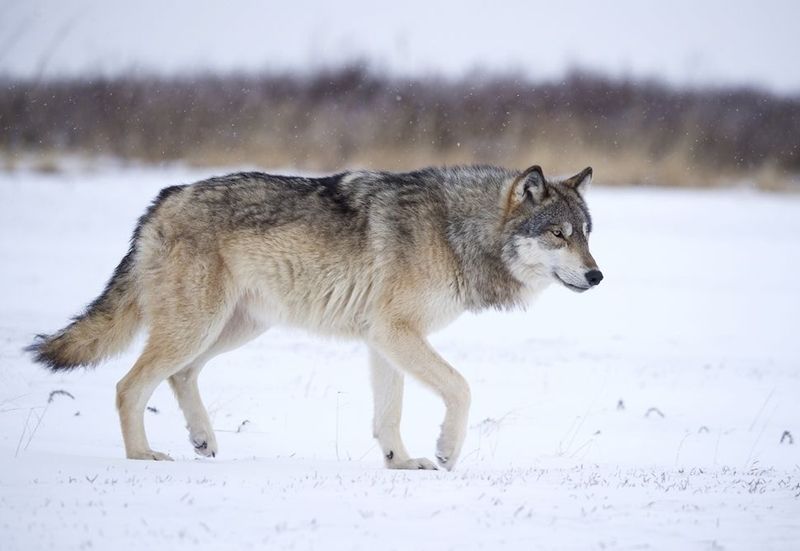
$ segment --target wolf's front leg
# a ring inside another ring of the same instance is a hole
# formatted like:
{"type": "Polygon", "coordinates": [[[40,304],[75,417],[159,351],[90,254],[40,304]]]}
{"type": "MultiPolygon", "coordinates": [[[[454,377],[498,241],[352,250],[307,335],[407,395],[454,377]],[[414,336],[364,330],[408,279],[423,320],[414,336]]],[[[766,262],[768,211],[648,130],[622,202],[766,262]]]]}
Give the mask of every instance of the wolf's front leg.
{"type": "Polygon", "coordinates": [[[387,468],[394,469],[436,469],[435,464],[426,458],[410,458],[401,438],[400,431],[400,424],[402,411],[403,389],[403,375],[394,368],[375,350],[370,347],[370,360],[371,378],[374,400],[373,435],[378,440],[387,468]]]}
{"type": "MultiPolygon", "coordinates": [[[[426,339],[407,326],[397,325],[377,331],[373,335],[372,345],[377,350],[396,367],[413,376],[431,388],[441,396],[446,406],[446,413],[437,445],[437,459],[440,465],[449,470],[453,468],[460,454],[466,434],[468,415],[471,398],[469,387],[465,379],[432,349],[426,339]]],[[[399,428],[399,407],[396,415],[399,428]]],[[[402,389],[400,389],[400,401],[402,398],[402,389]]],[[[397,437],[399,441],[399,431],[397,437]]]]}

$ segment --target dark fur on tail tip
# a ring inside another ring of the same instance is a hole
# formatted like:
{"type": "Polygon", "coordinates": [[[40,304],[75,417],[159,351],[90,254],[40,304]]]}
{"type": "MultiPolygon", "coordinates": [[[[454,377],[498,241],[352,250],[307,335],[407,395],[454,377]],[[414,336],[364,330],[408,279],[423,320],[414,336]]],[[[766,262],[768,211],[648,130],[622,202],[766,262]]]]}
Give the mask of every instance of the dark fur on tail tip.
{"type": "Polygon", "coordinates": [[[59,338],[59,335],[55,335],[37,334],[33,343],[23,349],[25,352],[33,355],[33,361],[42,365],[53,372],[66,371],[70,371],[82,366],[82,364],[68,361],[59,357],[56,351],[58,347],[54,345],[59,338]]]}

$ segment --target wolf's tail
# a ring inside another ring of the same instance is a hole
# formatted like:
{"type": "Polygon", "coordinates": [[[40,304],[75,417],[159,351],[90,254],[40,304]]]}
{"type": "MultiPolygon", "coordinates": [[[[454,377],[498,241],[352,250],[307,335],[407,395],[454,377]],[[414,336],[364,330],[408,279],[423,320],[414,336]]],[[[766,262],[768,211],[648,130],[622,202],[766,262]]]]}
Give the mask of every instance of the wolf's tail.
{"type": "Polygon", "coordinates": [[[132,340],[141,324],[141,312],[138,304],[133,272],[135,251],[133,246],[117,267],[114,273],[101,295],[90,304],[84,313],[78,316],[66,327],[51,335],[40,335],[25,350],[34,354],[34,360],[48,367],[53,371],[69,370],[82,366],[94,366],[104,359],[123,351],[132,340]]]}

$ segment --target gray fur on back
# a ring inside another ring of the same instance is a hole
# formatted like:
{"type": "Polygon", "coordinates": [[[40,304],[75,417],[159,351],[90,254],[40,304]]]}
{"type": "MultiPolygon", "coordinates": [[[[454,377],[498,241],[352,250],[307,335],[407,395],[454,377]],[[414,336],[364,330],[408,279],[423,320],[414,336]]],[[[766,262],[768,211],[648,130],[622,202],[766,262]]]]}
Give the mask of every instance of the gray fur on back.
{"type": "Polygon", "coordinates": [[[502,258],[505,235],[501,198],[504,187],[521,173],[493,166],[459,166],[440,168],[429,168],[407,173],[372,172],[348,172],[317,178],[271,175],[258,172],[247,172],[212,178],[183,188],[180,194],[171,194],[168,200],[187,200],[194,217],[204,217],[215,230],[267,232],[280,226],[300,224],[309,232],[309,239],[331,240],[355,253],[366,247],[375,247],[374,255],[385,262],[414,263],[415,245],[422,245],[434,235],[444,240],[452,253],[454,270],[452,280],[455,294],[465,309],[506,308],[518,305],[523,285],[512,276],[502,258]]]}

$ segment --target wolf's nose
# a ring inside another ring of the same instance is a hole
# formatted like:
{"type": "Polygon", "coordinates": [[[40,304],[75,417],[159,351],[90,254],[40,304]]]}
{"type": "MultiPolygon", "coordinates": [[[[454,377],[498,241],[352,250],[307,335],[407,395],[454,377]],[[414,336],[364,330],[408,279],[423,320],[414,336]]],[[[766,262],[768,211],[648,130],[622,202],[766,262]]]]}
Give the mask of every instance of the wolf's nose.
{"type": "Polygon", "coordinates": [[[585,275],[586,279],[590,286],[595,286],[600,283],[603,279],[603,273],[599,270],[595,269],[588,271],[585,275]]]}

